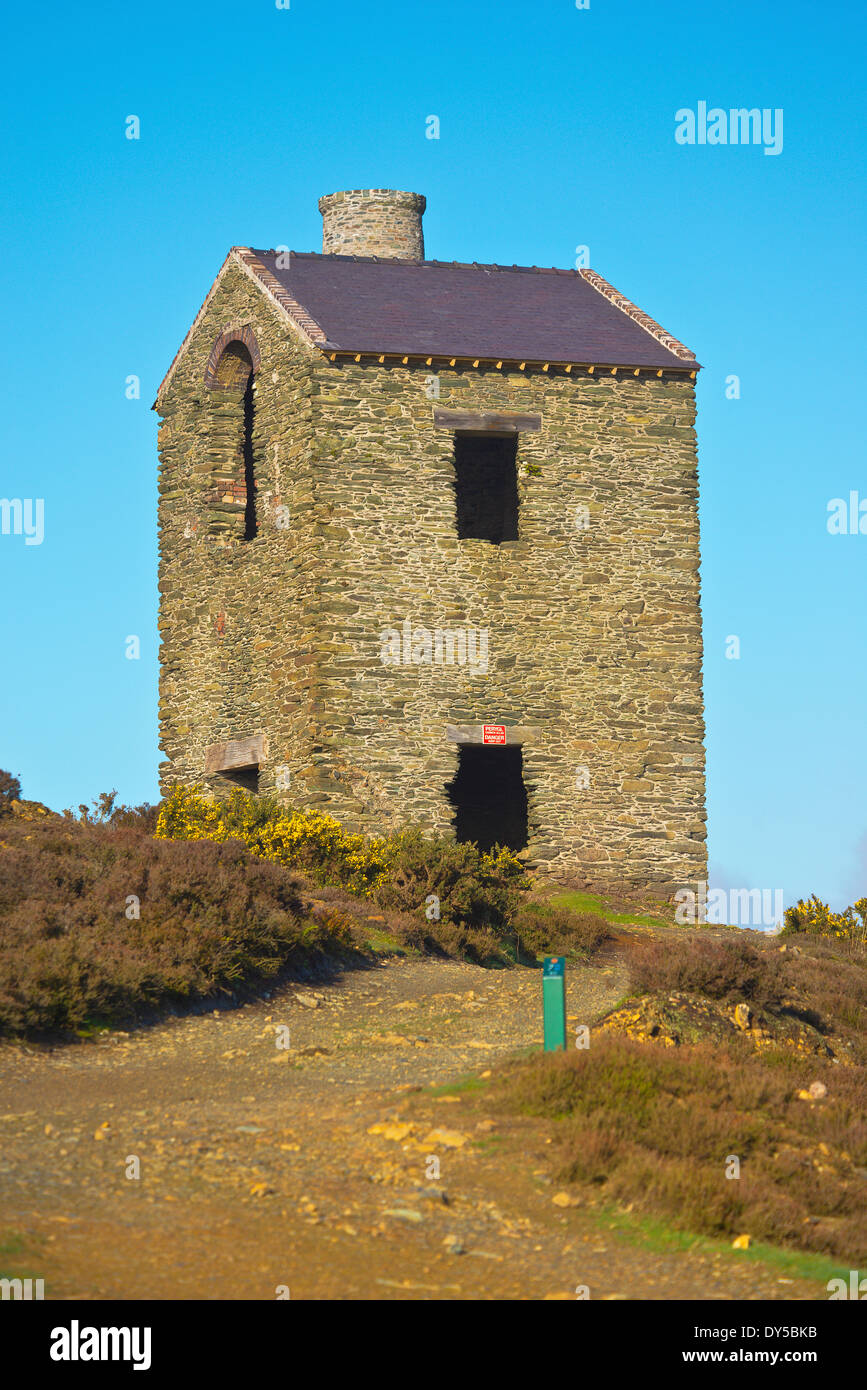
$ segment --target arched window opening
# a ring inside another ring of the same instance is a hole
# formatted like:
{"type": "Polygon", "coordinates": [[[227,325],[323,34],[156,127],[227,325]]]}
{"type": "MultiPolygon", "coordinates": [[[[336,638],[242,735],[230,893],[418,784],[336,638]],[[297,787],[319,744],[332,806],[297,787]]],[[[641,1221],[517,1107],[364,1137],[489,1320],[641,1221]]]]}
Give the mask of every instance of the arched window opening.
{"type": "Polygon", "coordinates": [[[228,344],[220,355],[213,376],[213,384],[220,389],[243,391],[246,387],[248,379],[254,369],[249,349],[240,341],[233,341],[228,344]]]}
{"type": "Polygon", "coordinates": [[[260,356],[255,337],[249,327],[237,330],[226,330],[217,340],[210,354],[205,374],[206,385],[213,390],[230,393],[238,402],[238,411],[233,424],[231,420],[224,422],[218,434],[225,439],[226,456],[215,479],[217,495],[222,506],[228,504],[239,512],[243,509],[243,529],[239,531],[247,541],[257,535],[256,486],[254,448],[255,405],[254,378],[260,362],[260,356]]]}

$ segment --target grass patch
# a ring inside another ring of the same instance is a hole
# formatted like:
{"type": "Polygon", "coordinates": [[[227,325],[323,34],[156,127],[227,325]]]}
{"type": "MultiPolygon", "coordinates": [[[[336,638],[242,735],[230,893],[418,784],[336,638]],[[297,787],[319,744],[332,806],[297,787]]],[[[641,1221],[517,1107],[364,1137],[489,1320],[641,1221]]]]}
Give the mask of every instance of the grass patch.
{"type": "Polygon", "coordinates": [[[24,1247],[24,1241],[22,1237],[16,1234],[5,1234],[0,1239],[0,1260],[8,1259],[20,1255],[24,1247]]]}
{"type": "Polygon", "coordinates": [[[39,1260],[40,1254],[34,1247],[41,1247],[44,1243],[43,1238],[24,1237],[14,1232],[6,1232],[0,1238],[0,1278],[13,1279],[44,1278],[44,1270],[38,1273],[33,1262],[39,1260]]]}
{"type": "Polygon", "coordinates": [[[368,928],[365,937],[365,945],[370,952],[376,955],[393,955],[417,957],[423,954],[419,950],[402,942],[394,935],[384,930],[368,928]]]}
{"type": "Polygon", "coordinates": [[[495,1134],[484,1136],[472,1140],[472,1144],[475,1151],[480,1154],[499,1151],[506,1142],[504,1136],[495,1134]]]}
{"type": "Polygon", "coordinates": [[[609,923],[616,925],[670,926],[671,922],[660,916],[654,916],[639,912],[626,912],[613,910],[602,897],[580,891],[568,891],[554,894],[547,901],[554,906],[565,908],[575,912],[592,913],[604,918],[609,923]]]}
{"type": "Polygon", "coordinates": [[[484,1091],[490,1084],[490,1078],[482,1078],[474,1074],[467,1074],[447,1083],[426,1089],[426,1094],[434,1096],[454,1094],[470,1094],[484,1091]]]}
{"type": "Polygon", "coordinates": [[[591,1215],[595,1225],[618,1240],[661,1254],[694,1252],[715,1255],[723,1254],[734,1263],[744,1261],[759,1263],[771,1267],[784,1277],[814,1281],[825,1286],[830,1279],[844,1277],[848,1284],[849,1267],[821,1255],[790,1250],[761,1242],[752,1242],[748,1249],[734,1251],[730,1242],[710,1238],[679,1229],[658,1218],[639,1215],[611,1208],[594,1210],[591,1215]]]}

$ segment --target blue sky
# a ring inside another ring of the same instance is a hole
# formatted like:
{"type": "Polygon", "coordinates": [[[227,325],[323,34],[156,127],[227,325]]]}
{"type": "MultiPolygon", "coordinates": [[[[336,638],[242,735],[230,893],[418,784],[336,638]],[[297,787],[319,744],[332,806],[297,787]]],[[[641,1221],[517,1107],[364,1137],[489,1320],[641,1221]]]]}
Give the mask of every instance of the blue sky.
{"type": "Polygon", "coordinates": [[[864,343],[863,9],[858,4],[752,3],[684,7],[640,0],[552,0],[416,4],[312,0],[182,3],[17,9],[4,20],[2,306],[3,445],[0,496],[46,499],[43,544],[0,534],[1,765],[22,777],[24,794],[62,808],[116,786],[125,802],[157,798],[156,474],[154,392],[231,244],[320,249],[319,194],[342,188],[392,186],[426,193],[426,253],[433,258],[572,266],[577,245],[590,246],[590,264],[690,346],[704,365],[698,384],[711,882],[784,889],[787,901],[814,891],[839,906],[867,892],[865,535],[828,535],[828,500],[867,490],[862,418],[864,343]],[[677,110],[707,106],[783,109],[783,151],[767,156],[760,145],[680,145],[674,140],[677,110]],[[125,659],[127,635],[141,637],[141,660],[125,659]],[[140,117],[140,140],[125,138],[127,116],[140,117]],[[141,378],[140,400],[125,398],[126,378],[141,378]],[[427,116],[440,117],[440,140],[426,139],[427,116]],[[740,659],[725,659],[728,636],[740,637],[740,659]],[[725,398],[728,376],[740,377],[740,399],[725,398]]]}

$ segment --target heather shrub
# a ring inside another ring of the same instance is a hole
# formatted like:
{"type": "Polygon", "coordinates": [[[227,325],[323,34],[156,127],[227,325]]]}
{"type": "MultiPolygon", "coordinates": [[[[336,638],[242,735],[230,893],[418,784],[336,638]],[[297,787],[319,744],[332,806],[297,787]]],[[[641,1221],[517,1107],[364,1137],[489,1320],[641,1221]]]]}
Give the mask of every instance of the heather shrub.
{"type": "Polygon", "coordinates": [[[758,1008],[774,1008],[780,1005],[783,989],[782,968],[778,957],[767,950],[759,951],[742,939],[720,942],[690,936],[686,938],[673,937],[665,941],[654,940],[636,947],[630,960],[630,980],[632,988],[638,994],[667,994],[678,992],[703,996],[726,1003],[749,1001],[758,1008]]]}
{"type": "Polygon", "coordinates": [[[282,867],[251,857],[239,843],[169,843],[151,840],[132,828],[55,822],[5,828],[0,858],[0,1032],[19,1033],[73,1029],[96,1017],[107,1022],[138,1016],[154,1007],[202,998],[274,976],[285,967],[314,969],[354,948],[352,922],[334,913],[319,920],[305,913],[296,878],[282,867]]]}
{"type": "Polygon", "coordinates": [[[155,833],[159,814],[160,806],[149,803],[143,803],[137,806],[122,805],[113,809],[108,822],[112,828],[136,829],[152,837],[155,833]]]}
{"type": "Polygon", "coordinates": [[[797,953],[787,949],[785,956],[785,978],[799,1004],[813,1016],[809,1019],[824,1032],[830,1032],[847,1039],[854,1056],[867,1064],[867,949],[853,942],[818,936],[805,937],[797,953]]]}
{"type": "Polygon", "coordinates": [[[145,803],[135,806],[117,803],[117,793],[114,789],[111,793],[102,793],[94,804],[97,811],[96,820],[115,829],[125,829],[138,830],[152,838],[155,832],[160,809],[160,805],[145,803]]]}
{"type": "Polygon", "coordinates": [[[149,803],[143,803],[135,807],[117,803],[117,790],[101,794],[93,800],[90,807],[80,802],[77,817],[71,809],[64,810],[63,815],[65,819],[74,821],[81,825],[107,825],[116,828],[137,829],[148,835],[153,835],[156,828],[160,807],[149,803]]]}
{"type": "Polygon", "coordinates": [[[612,935],[608,923],[600,915],[586,911],[577,911],[544,903],[531,901],[521,903],[514,917],[512,925],[522,951],[532,956],[553,955],[574,955],[589,959],[612,935]]]}
{"type": "Polygon", "coordinates": [[[495,1103],[507,1111],[539,1117],[551,1123],[552,1153],[559,1180],[583,1185],[591,1200],[625,1206],[694,1233],[729,1238],[746,1231],[755,1239],[862,1262],[867,1258],[867,1221],[862,1191],[867,1152],[867,1073],[862,1066],[845,1067],[784,1052],[775,1055],[773,1065],[738,1038],[729,1046],[707,1043],[684,1048],[658,1048],[602,1032],[587,1050],[541,1055],[506,1067],[495,1084],[495,1103]],[[797,1098],[806,1081],[824,1080],[831,1099],[815,1106],[797,1098]],[[733,1151],[741,1161],[739,1181],[725,1181],[724,1164],[733,1151]]]}

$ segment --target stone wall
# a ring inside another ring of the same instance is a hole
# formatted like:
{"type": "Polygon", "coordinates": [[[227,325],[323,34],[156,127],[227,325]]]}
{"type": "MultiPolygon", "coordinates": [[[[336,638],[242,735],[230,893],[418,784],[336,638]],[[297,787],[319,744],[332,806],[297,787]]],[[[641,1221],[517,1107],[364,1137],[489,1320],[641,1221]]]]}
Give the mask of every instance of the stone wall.
{"type": "Polygon", "coordinates": [[[259,785],[272,790],[279,767],[292,774],[287,801],[325,807],[350,827],[374,832],[412,822],[447,831],[453,814],[444,790],[458,767],[454,731],[497,722],[522,743],[530,827],[529,858],[552,875],[596,886],[655,887],[662,893],[706,875],[694,391],[688,378],[454,368],[438,373],[439,399],[431,399],[433,368],[330,361],[299,342],[242,272],[230,270],[216,293],[167,391],[161,435],[161,627],[164,645],[161,699],[164,781],[201,782],[207,744],[264,733],[269,747],[259,785]],[[453,433],[433,426],[434,406],[541,414],[542,430],[518,436],[519,540],[500,543],[456,538],[453,433]],[[225,429],[238,402],[204,386],[203,375],[214,339],[232,322],[253,329],[262,359],[255,383],[254,439],[260,530],[254,541],[240,540],[237,514],[213,505],[215,471],[225,467],[225,429]],[[436,660],[436,632],[474,632],[475,666],[436,660]],[[382,634],[408,624],[417,659],[384,666],[382,634]],[[481,632],[487,632],[488,663],[481,661],[481,632]]]}
{"type": "Polygon", "coordinates": [[[336,779],[330,803],[335,815],[360,826],[416,820],[447,830],[452,814],[442,790],[456,770],[456,745],[446,739],[447,726],[495,723],[521,727],[529,804],[531,857],[555,873],[601,882],[668,885],[704,874],[704,775],[693,383],[689,379],[485,370],[439,372],[441,407],[542,414],[542,432],[518,435],[519,540],[496,545],[455,536],[453,434],[433,427],[433,408],[425,388],[431,369],[323,362],[313,372],[318,453],[317,496],[339,545],[327,583],[335,609],[322,612],[323,685],[330,726],[327,759],[336,779]],[[379,634],[410,619],[412,629],[485,629],[488,634],[488,673],[455,665],[382,666],[379,634]]]}
{"type": "MultiPolygon", "coordinates": [[[[315,616],[321,538],[316,534],[310,476],[312,367],[309,353],[243,271],[232,266],[224,276],[160,404],[160,628],[161,638],[160,727],[163,752],[162,785],[203,782],[204,749],[212,743],[269,732],[269,757],[298,773],[309,766],[310,732],[315,712],[315,616]],[[227,480],[242,477],[243,397],[239,392],[207,388],[204,379],[210,350],[219,333],[230,326],[253,331],[262,359],[254,380],[253,460],[257,481],[257,536],[244,540],[244,498],[226,490],[227,480]]],[[[208,783],[217,792],[227,785],[217,777],[208,783]]],[[[274,781],[270,763],[262,782],[274,781]]]]}

